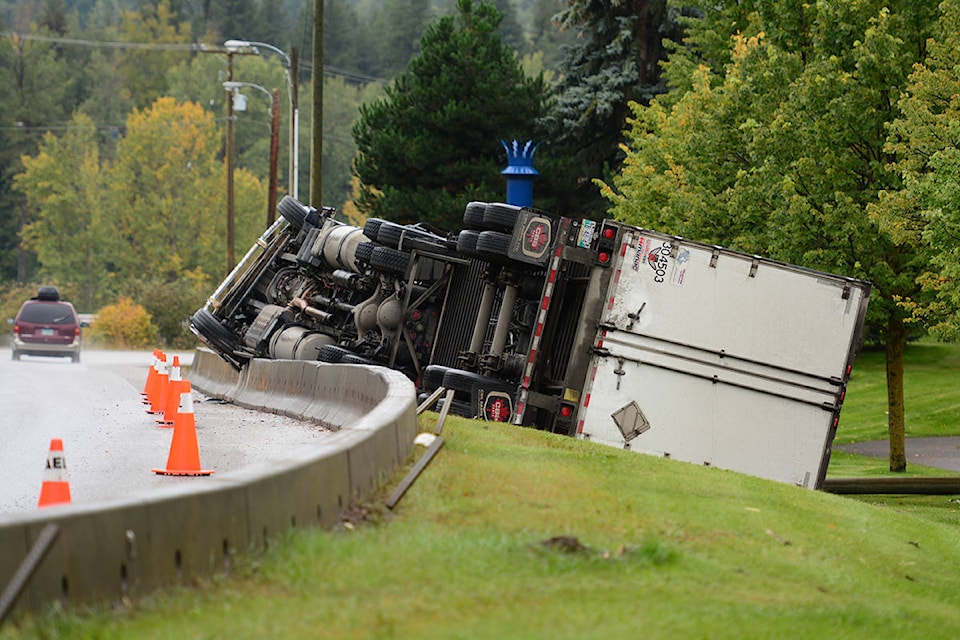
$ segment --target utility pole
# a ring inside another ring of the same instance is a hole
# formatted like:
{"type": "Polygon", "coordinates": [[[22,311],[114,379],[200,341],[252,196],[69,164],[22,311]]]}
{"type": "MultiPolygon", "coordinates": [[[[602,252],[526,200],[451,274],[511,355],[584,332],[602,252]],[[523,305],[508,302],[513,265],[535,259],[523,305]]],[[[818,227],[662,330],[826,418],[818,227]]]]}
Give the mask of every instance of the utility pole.
{"type": "MultiPolygon", "coordinates": [[[[234,213],[234,133],[233,94],[229,92],[226,102],[227,113],[225,154],[227,181],[226,210],[226,272],[231,273],[235,265],[234,213]]],[[[227,51],[227,82],[233,81],[233,51],[227,51]]]]}
{"type": "Polygon", "coordinates": [[[313,86],[314,90],[312,116],[313,114],[311,163],[310,180],[310,204],[318,209],[322,206],[322,159],[323,147],[322,143],[323,125],[323,94],[324,72],[323,42],[324,22],[324,1],[316,0],[314,4],[313,64],[313,86]]]}
{"type": "MultiPolygon", "coordinates": [[[[232,93],[228,90],[226,105],[227,114],[225,152],[226,182],[227,186],[226,205],[226,272],[230,273],[235,265],[235,250],[234,229],[235,225],[234,202],[234,152],[233,127],[234,121],[232,93]]],[[[233,82],[233,55],[254,55],[228,47],[220,49],[199,49],[200,53],[224,54],[227,58],[227,82],[233,82]]]]}

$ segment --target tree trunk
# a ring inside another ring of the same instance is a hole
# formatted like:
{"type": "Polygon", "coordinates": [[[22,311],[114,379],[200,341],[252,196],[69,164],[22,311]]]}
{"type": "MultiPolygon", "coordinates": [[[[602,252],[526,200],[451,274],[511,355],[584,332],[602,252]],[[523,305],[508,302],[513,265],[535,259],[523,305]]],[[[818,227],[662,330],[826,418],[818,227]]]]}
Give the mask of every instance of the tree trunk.
{"type": "Polygon", "coordinates": [[[892,472],[906,472],[905,439],[905,423],[903,373],[903,356],[907,333],[901,318],[892,315],[888,323],[886,334],[886,371],[888,398],[889,467],[892,472]]]}

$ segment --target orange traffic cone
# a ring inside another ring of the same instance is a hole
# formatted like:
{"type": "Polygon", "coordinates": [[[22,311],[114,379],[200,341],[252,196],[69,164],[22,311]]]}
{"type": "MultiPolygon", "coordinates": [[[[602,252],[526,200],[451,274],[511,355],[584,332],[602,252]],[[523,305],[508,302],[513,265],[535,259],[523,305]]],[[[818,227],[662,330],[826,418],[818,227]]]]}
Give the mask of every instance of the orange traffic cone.
{"type": "Polygon", "coordinates": [[[167,390],[164,395],[163,410],[163,417],[156,420],[159,425],[163,427],[170,427],[174,426],[177,412],[179,407],[180,396],[182,392],[183,381],[181,371],[179,356],[174,355],[173,361],[168,378],[167,385],[167,390]]]}
{"type": "Polygon", "coordinates": [[[163,412],[165,404],[169,377],[169,365],[166,354],[161,354],[161,358],[158,359],[158,369],[155,384],[154,392],[150,399],[150,406],[147,412],[151,414],[159,414],[163,412]]]}
{"type": "Polygon", "coordinates": [[[157,375],[159,368],[159,363],[163,355],[161,350],[155,349],[154,352],[154,359],[148,374],[146,385],[143,393],[144,397],[142,401],[145,404],[150,405],[155,394],[156,390],[157,375]]]}
{"type": "Polygon", "coordinates": [[[200,476],[211,475],[214,471],[200,469],[200,461],[190,380],[182,380],[180,407],[176,417],[171,445],[166,468],[162,469],[152,469],[156,473],[162,475],[191,476],[200,476]]]}
{"type": "Polygon", "coordinates": [[[42,507],[60,504],[71,503],[69,484],[66,479],[66,466],[63,451],[63,443],[61,439],[51,439],[50,446],[40,496],[38,502],[38,507],[42,507]]]}
{"type": "Polygon", "coordinates": [[[149,395],[152,384],[155,374],[155,369],[159,351],[158,349],[153,349],[153,359],[150,366],[143,390],[140,394],[145,397],[149,395]]]}

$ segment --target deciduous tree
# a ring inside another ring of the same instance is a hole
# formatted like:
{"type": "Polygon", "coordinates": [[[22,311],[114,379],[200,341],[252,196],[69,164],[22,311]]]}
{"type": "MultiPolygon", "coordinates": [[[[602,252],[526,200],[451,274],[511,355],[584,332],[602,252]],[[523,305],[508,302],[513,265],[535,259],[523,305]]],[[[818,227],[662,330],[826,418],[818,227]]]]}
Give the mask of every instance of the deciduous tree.
{"type": "Polygon", "coordinates": [[[905,469],[902,349],[909,332],[900,300],[914,294],[921,261],[911,247],[883,232],[870,212],[881,191],[899,191],[900,179],[888,166],[892,158],[885,149],[886,125],[897,117],[897,99],[932,27],[936,3],[896,3],[889,9],[878,2],[801,4],[785,2],[726,2],[719,11],[705,6],[703,23],[692,25],[690,43],[707,43],[698,62],[688,48],[670,59],[669,77],[690,77],[681,88],[646,107],[634,102],[635,119],[630,122],[627,160],[623,172],[606,191],[617,217],[688,237],[724,244],[811,267],[867,279],[874,284],[869,323],[886,344],[892,471],[905,469]],[[735,45],[725,56],[717,43],[732,23],[747,33],[732,34],[735,45]],[[731,11],[743,19],[731,20],[731,11]]]}

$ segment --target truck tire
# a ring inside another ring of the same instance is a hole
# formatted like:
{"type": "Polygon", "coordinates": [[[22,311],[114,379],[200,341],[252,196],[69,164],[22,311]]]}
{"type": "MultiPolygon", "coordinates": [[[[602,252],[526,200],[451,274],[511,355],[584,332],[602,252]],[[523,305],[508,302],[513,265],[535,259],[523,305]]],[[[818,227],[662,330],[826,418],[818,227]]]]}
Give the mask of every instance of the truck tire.
{"type": "Polygon", "coordinates": [[[364,265],[369,265],[373,251],[376,245],[372,242],[360,242],[355,249],[355,261],[364,265]]]}
{"type": "Polygon", "coordinates": [[[453,368],[440,365],[429,365],[424,370],[421,381],[421,386],[428,392],[434,391],[443,385],[443,379],[446,372],[453,368]]]}
{"type": "Polygon", "coordinates": [[[472,417],[480,417],[486,420],[502,422],[508,421],[513,413],[513,394],[516,389],[516,385],[494,378],[471,372],[455,369],[445,372],[443,386],[454,391],[463,400],[470,399],[472,417]],[[483,411],[487,411],[490,404],[487,399],[493,396],[501,396],[494,400],[502,406],[496,410],[496,415],[477,415],[479,409],[483,406],[483,411]],[[480,391],[487,393],[486,397],[480,397],[480,391]]]}
{"type": "Polygon", "coordinates": [[[332,363],[340,363],[344,355],[350,352],[346,349],[337,345],[329,344],[331,345],[324,345],[319,348],[317,355],[317,360],[321,362],[332,363]]]}
{"type": "Polygon", "coordinates": [[[490,230],[496,230],[508,232],[512,232],[515,225],[518,213],[521,209],[520,207],[502,203],[492,203],[487,205],[486,209],[483,215],[483,228],[490,230]]]}
{"type": "Polygon", "coordinates": [[[306,207],[292,196],[286,195],[277,205],[278,212],[296,229],[301,229],[304,225],[307,213],[306,207]]]}
{"type": "Polygon", "coordinates": [[[232,355],[239,346],[239,340],[237,336],[223,326],[213,314],[205,308],[201,308],[191,317],[191,324],[212,346],[224,355],[232,355]]]}
{"type": "Polygon", "coordinates": [[[351,352],[346,352],[343,356],[340,362],[343,364],[355,364],[373,366],[379,366],[381,364],[370,359],[351,352]]]}
{"type": "Polygon", "coordinates": [[[475,230],[463,230],[459,232],[457,239],[457,251],[462,254],[469,256],[477,256],[476,245],[480,232],[475,230]]]}
{"type": "Polygon", "coordinates": [[[463,220],[464,225],[469,229],[483,229],[483,217],[488,205],[483,202],[478,202],[474,201],[467,204],[464,211],[463,220]]]}
{"type": "Polygon", "coordinates": [[[428,232],[409,226],[402,225],[390,222],[383,222],[379,227],[377,231],[377,242],[385,246],[396,249],[400,248],[401,240],[405,243],[411,239],[427,242],[435,245],[442,246],[443,239],[428,232]]]}
{"type": "MultiPolygon", "coordinates": [[[[450,413],[462,417],[473,418],[473,412],[469,403],[461,400],[453,399],[450,409],[450,413]]],[[[442,396],[429,410],[438,414],[443,405],[444,399],[442,396]]],[[[429,397],[429,393],[422,393],[418,397],[417,401],[420,405],[429,397]]]]}
{"type": "Polygon", "coordinates": [[[384,220],[377,218],[370,218],[366,220],[363,229],[363,235],[370,239],[372,241],[377,241],[378,232],[380,227],[384,220]]]}
{"type": "Polygon", "coordinates": [[[484,231],[479,234],[476,244],[476,251],[492,260],[496,260],[503,261],[508,260],[508,253],[512,237],[511,235],[494,231],[484,231]]]}
{"type": "Polygon", "coordinates": [[[409,254],[388,247],[376,246],[372,252],[370,260],[370,267],[375,270],[385,273],[399,275],[403,275],[406,271],[410,258],[409,254]]]}

